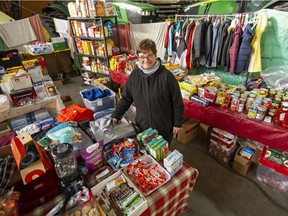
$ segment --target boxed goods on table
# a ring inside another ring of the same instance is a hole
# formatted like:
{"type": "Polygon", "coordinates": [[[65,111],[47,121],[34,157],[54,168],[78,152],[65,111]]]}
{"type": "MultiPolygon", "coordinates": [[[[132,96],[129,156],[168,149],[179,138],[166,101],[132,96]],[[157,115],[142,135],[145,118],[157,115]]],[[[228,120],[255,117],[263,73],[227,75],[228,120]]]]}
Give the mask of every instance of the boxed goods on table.
{"type": "Polygon", "coordinates": [[[15,160],[22,179],[23,183],[26,184],[34,180],[45,173],[48,170],[52,169],[52,166],[47,156],[41,147],[32,138],[26,131],[13,138],[11,142],[12,152],[15,160]]]}
{"type": "Polygon", "coordinates": [[[90,109],[94,112],[96,112],[104,110],[110,108],[114,108],[115,106],[115,93],[104,85],[98,85],[98,86],[92,89],[80,91],[80,94],[83,100],[85,107],[90,109]]]}
{"type": "Polygon", "coordinates": [[[146,196],[150,194],[156,190],[170,180],[171,178],[170,174],[162,167],[158,164],[156,160],[154,159],[149,155],[144,155],[132,163],[131,163],[123,169],[124,173],[132,180],[139,189],[144,196],[146,196]]]}
{"type": "Polygon", "coordinates": [[[288,190],[288,152],[283,151],[275,149],[265,146],[259,159],[259,163],[256,176],[258,180],[266,183],[281,191],[282,192],[287,192],[288,190]]]}
{"type": "Polygon", "coordinates": [[[164,167],[170,174],[172,176],[179,170],[182,168],[183,164],[183,156],[179,151],[175,150],[174,151],[170,153],[167,157],[165,157],[163,161],[164,167]]]}
{"type": "Polygon", "coordinates": [[[102,181],[96,185],[91,189],[92,193],[96,198],[106,215],[110,215],[110,214],[114,213],[114,215],[119,215],[121,214],[131,216],[137,216],[144,212],[148,208],[148,204],[145,198],[131,180],[121,171],[117,171],[112,175],[102,181]],[[121,193],[122,190],[125,193],[121,193]]]}
{"type": "Polygon", "coordinates": [[[158,162],[168,155],[169,151],[169,146],[168,142],[164,139],[163,138],[161,135],[157,135],[157,136],[147,143],[146,148],[147,153],[154,157],[158,162]]]}

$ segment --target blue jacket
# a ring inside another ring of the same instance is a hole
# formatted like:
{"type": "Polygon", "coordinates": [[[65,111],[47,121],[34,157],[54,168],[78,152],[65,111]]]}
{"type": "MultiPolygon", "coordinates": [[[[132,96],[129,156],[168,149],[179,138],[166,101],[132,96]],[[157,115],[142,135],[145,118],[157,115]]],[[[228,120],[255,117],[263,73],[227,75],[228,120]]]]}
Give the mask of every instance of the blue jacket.
{"type": "Polygon", "coordinates": [[[254,36],[252,31],[251,29],[251,25],[249,24],[248,23],[242,35],[242,41],[239,50],[237,58],[235,73],[236,74],[240,74],[245,68],[249,60],[250,55],[252,50],[251,43],[252,40],[254,36]]]}

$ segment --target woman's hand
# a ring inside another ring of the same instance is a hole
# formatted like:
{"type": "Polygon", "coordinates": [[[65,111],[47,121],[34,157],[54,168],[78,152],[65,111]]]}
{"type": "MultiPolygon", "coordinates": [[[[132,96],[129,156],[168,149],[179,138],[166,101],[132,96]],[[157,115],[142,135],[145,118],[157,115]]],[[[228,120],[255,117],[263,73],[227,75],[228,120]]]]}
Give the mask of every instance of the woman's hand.
{"type": "Polygon", "coordinates": [[[173,127],[173,135],[176,136],[181,128],[182,127],[173,127]]]}
{"type": "Polygon", "coordinates": [[[116,125],[120,123],[120,120],[116,119],[117,118],[112,118],[112,121],[113,125],[116,125]]]}

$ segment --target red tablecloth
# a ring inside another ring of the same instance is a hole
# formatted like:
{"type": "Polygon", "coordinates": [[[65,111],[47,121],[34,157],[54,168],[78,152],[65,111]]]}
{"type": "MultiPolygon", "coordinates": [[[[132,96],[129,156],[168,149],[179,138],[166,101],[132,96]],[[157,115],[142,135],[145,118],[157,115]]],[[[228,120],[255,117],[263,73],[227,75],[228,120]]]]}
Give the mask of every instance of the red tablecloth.
{"type": "MultiPolygon", "coordinates": [[[[195,119],[210,125],[221,129],[226,130],[239,136],[247,138],[253,140],[280,150],[288,151],[288,130],[272,123],[265,123],[265,122],[247,118],[247,115],[243,113],[234,112],[228,109],[224,109],[218,106],[209,105],[207,108],[191,101],[184,101],[185,109],[184,113],[185,117],[195,119]]],[[[112,71],[111,70],[110,75],[112,80],[122,85],[126,85],[125,84],[128,77],[129,76],[112,71]]]]}
{"type": "Polygon", "coordinates": [[[210,105],[206,107],[191,101],[184,101],[185,108],[184,113],[185,117],[192,118],[221,129],[226,130],[230,132],[239,136],[247,138],[253,140],[280,150],[288,151],[288,130],[272,123],[267,123],[253,119],[249,119],[246,114],[242,113],[234,112],[228,109],[225,109],[214,105],[210,105]]]}

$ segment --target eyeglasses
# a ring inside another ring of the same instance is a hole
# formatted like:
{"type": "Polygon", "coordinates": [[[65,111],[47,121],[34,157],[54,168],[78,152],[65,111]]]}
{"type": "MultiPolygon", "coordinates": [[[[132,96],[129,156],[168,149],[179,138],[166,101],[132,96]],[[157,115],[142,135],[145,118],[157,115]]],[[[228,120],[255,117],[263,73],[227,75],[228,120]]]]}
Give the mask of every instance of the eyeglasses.
{"type": "Polygon", "coordinates": [[[137,57],[141,60],[148,59],[152,58],[154,55],[155,54],[151,53],[145,56],[144,55],[142,56],[137,57]]]}

